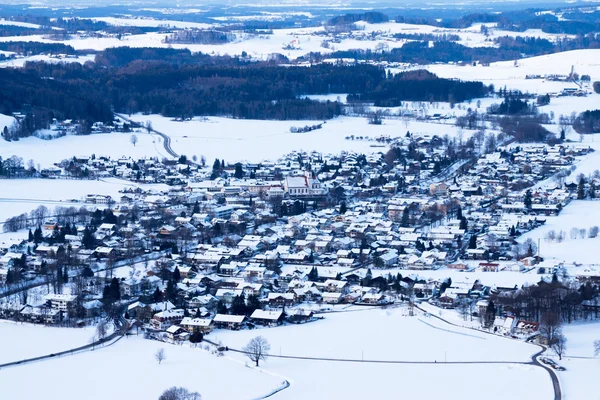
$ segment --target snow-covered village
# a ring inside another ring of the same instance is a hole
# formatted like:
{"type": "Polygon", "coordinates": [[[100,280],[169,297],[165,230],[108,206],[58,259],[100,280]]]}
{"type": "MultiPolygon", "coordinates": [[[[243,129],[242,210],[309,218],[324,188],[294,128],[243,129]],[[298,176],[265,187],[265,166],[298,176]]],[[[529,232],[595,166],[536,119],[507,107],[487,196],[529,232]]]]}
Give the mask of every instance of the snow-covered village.
{"type": "Polygon", "coordinates": [[[600,363],[600,265],[594,248],[600,241],[600,95],[600,7],[592,3],[380,4],[201,4],[171,5],[153,4],[20,4],[0,4],[0,339],[0,398],[212,400],[216,399],[459,398],[569,400],[598,398],[594,382],[600,363]]]}

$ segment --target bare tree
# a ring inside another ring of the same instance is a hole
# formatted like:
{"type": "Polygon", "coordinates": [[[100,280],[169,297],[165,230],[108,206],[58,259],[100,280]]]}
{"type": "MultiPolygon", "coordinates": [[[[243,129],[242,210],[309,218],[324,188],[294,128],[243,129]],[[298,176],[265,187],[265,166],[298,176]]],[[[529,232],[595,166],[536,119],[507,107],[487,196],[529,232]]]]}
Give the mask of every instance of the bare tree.
{"type": "Polygon", "coordinates": [[[102,320],[96,327],[96,334],[97,336],[99,341],[101,341],[106,337],[108,332],[106,320],[102,320]]]}
{"type": "Polygon", "coordinates": [[[256,366],[259,366],[259,361],[261,360],[266,361],[270,347],[269,343],[263,336],[258,336],[252,339],[251,339],[249,343],[242,349],[250,359],[256,363],[256,366]]]}
{"type": "Polygon", "coordinates": [[[150,120],[147,120],[145,124],[145,127],[148,133],[149,133],[153,130],[152,123],[150,120]]]}
{"type": "Polygon", "coordinates": [[[562,360],[562,356],[564,353],[566,349],[566,344],[567,340],[565,336],[561,333],[558,333],[555,337],[553,341],[550,345],[550,346],[555,353],[559,356],[559,360],[562,360]]]}
{"type": "Polygon", "coordinates": [[[540,333],[545,340],[548,346],[552,346],[558,336],[562,334],[561,329],[562,323],[559,315],[551,311],[549,311],[542,314],[541,319],[539,330],[540,333]]]}
{"type": "Polygon", "coordinates": [[[182,387],[177,387],[173,386],[162,393],[158,400],[201,400],[201,395],[197,392],[191,392],[187,389],[182,387]]]}
{"type": "Polygon", "coordinates": [[[594,355],[597,356],[600,354],[600,340],[596,340],[595,342],[594,340],[594,355]]]}
{"type": "Polygon", "coordinates": [[[591,238],[595,238],[598,236],[599,230],[598,226],[593,226],[589,229],[588,233],[588,237],[591,238]]]}
{"type": "Polygon", "coordinates": [[[130,141],[134,146],[135,147],[138,141],[138,139],[136,135],[135,134],[131,135],[130,140],[130,141]]]}
{"type": "Polygon", "coordinates": [[[163,348],[161,348],[156,351],[155,355],[154,355],[159,364],[166,359],[166,357],[165,352],[163,348]]]}

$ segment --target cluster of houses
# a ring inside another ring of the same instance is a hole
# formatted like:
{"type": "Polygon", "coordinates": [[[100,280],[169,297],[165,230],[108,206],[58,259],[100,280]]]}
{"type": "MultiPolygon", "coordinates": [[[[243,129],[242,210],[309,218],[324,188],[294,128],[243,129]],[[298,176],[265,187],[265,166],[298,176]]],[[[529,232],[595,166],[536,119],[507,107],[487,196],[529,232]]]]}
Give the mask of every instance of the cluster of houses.
{"type": "Polygon", "coordinates": [[[481,156],[471,168],[447,179],[433,180],[443,159],[441,140],[433,136],[395,138],[395,147],[423,155],[389,163],[382,153],[366,155],[344,153],[338,156],[295,152],[273,163],[205,166],[183,160],[164,163],[154,159],[113,159],[78,157],[56,166],[60,175],[86,169],[91,176],[115,175],[141,182],[161,182],[170,184],[166,190],[125,189],[119,199],[90,193],[83,201],[97,210],[84,215],[46,219],[40,228],[42,237],[0,243],[0,281],[10,283],[46,277],[49,271],[66,270],[78,276],[85,267],[93,271],[76,295],[55,294],[31,304],[4,303],[0,310],[3,316],[51,324],[69,317],[86,318],[102,313],[102,289],[111,282],[116,270],[121,300],[127,303],[129,316],[144,322],[149,329],[170,332],[173,337],[220,328],[240,329],[245,326],[313,321],[313,312],[325,305],[350,304],[384,306],[400,298],[439,296],[438,305],[453,308],[461,294],[458,288],[441,289],[444,280],[419,280],[419,271],[443,268],[492,272],[528,270],[540,260],[539,254],[523,256],[514,250],[516,237],[545,223],[545,216],[558,214],[575,195],[576,189],[561,182],[528,192],[529,201],[525,201],[522,190],[565,169],[590,149],[577,146],[512,146],[481,156]],[[147,301],[156,291],[163,300],[147,301]],[[517,192],[513,186],[519,180],[523,185],[517,192]]]}

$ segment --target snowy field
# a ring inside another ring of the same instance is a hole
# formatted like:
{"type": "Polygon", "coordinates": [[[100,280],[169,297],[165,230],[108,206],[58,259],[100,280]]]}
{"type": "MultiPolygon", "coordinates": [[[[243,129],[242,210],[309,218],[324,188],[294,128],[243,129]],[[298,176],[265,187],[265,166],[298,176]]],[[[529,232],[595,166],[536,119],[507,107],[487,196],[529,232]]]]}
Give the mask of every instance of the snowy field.
{"type": "MultiPolygon", "coordinates": [[[[389,270],[385,270],[373,269],[373,276],[386,276],[391,273],[394,277],[398,272],[403,276],[414,277],[415,279],[434,280],[443,280],[447,278],[451,278],[454,284],[463,283],[472,286],[478,279],[482,284],[490,286],[511,287],[537,283],[544,275],[537,274],[535,270],[527,272],[506,271],[492,272],[477,271],[467,272],[463,272],[459,270],[444,267],[436,270],[425,270],[421,271],[411,270],[401,270],[397,269],[389,270]]],[[[459,260],[458,262],[466,264],[473,268],[477,267],[482,261],[478,260],[473,261],[467,260],[459,260]]],[[[506,263],[507,267],[510,264],[506,263]]]]}
{"type": "MultiPolygon", "coordinates": [[[[0,363],[5,363],[54,353],[85,345],[90,343],[90,339],[94,336],[95,332],[94,328],[64,328],[48,327],[41,325],[37,325],[11,322],[13,321],[0,320],[0,359],[0,363]]],[[[0,378],[4,383],[8,382],[3,378],[0,378]]]]}
{"type": "Polygon", "coordinates": [[[67,200],[74,200],[79,201],[88,194],[111,195],[117,202],[120,196],[119,191],[127,187],[141,187],[148,190],[164,190],[167,185],[142,185],[115,178],[108,178],[100,180],[21,179],[0,180],[0,222],[22,213],[27,213],[41,205],[48,207],[52,212],[55,207],[69,207],[73,206],[78,208],[89,204],[67,200]]]}
{"type": "MultiPolygon", "coordinates": [[[[528,30],[524,32],[515,32],[496,30],[493,24],[485,24],[489,29],[489,38],[481,33],[481,24],[477,24],[465,29],[447,29],[426,25],[416,25],[392,22],[377,24],[358,22],[359,30],[353,32],[355,37],[343,38],[340,43],[331,43],[327,49],[321,46],[323,40],[332,39],[333,35],[323,35],[325,27],[319,27],[284,29],[274,29],[270,35],[259,35],[236,32],[236,40],[228,43],[212,45],[190,44],[172,44],[172,48],[187,48],[192,51],[213,54],[239,55],[244,51],[254,58],[265,59],[272,53],[280,53],[293,60],[310,52],[320,52],[324,54],[339,50],[365,49],[376,50],[379,46],[390,49],[402,47],[407,41],[406,39],[395,39],[391,36],[396,33],[417,34],[451,34],[460,36],[458,43],[471,47],[494,46],[493,39],[504,36],[515,36],[538,37],[554,41],[567,35],[550,34],[537,30],[528,30]],[[365,40],[362,35],[379,34],[378,38],[365,40]],[[294,41],[294,48],[289,49],[282,48],[294,41]]],[[[164,40],[167,35],[154,32],[145,34],[126,36],[119,38],[114,37],[96,38],[73,36],[70,40],[59,41],[78,49],[103,50],[107,48],[124,46],[137,47],[168,47],[164,40]]],[[[133,18],[97,17],[92,20],[103,21],[115,26],[147,26],[152,27],[163,26],[204,29],[217,28],[222,25],[222,17],[214,24],[208,24],[146,18],[133,18]]],[[[40,35],[4,37],[0,41],[18,41],[25,40],[47,42],[52,41],[40,35]]],[[[240,16],[230,19],[245,20],[256,19],[256,16],[240,16]]]]}
{"type": "MultiPolygon", "coordinates": [[[[138,114],[130,118],[139,122],[151,121],[153,128],[172,137],[171,146],[177,154],[204,156],[210,161],[215,158],[224,159],[228,162],[243,161],[257,162],[267,160],[275,160],[292,151],[316,151],[326,153],[338,154],[342,151],[351,151],[365,153],[387,152],[387,147],[373,147],[376,138],[383,136],[397,137],[406,135],[407,130],[417,135],[458,135],[458,129],[451,125],[446,125],[395,119],[386,119],[381,126],[369,125],[366,118],[340,117],[327,121],[321,129],[306,133],[290,133],[290,128],[321,123],[324,121],[267,121],[232,119],[216,117],[204,118],[196,118],[191,121],[182,122],[156,115],[144,115],[138,114]],[[345,140],[351,135],[367,137],[373,140],[345,140]]],[[[465,140],[470,133],[464,130],[465,140]]]]}
{"type": "MultiPolygon", "coordinates": [[[[4,127],[11,128],[15,122],[15,118],[11,116],[3,115],[5,114],[0,114],[0,130],[4,131],[4,127]]],[[[4,142],[0,142],[0,147],[1,149],[2,143],[4,142]]]]}
{"type": "MultiPolygon", "coordinates": [[[[6,369],[0,371],[3,397],[13,399],[42,399],[81,400],[103,400],[108,398],[125,399],[157,399],[164,390],[172,386],[182,386],[201,394],[203,400],[233,399],[252,399],[266,394],[281,385],[283,378],[247,368],[241,363],[213,355],[206,351],[198,349],[192,349],[187,345],[177,346],[143,339],[133,336],[121,340],[114,345],[103,349],[6,369]],[[159,365],[153,356],[159,348],[164,348],[166,359],[159,365]],[[23,376],[35,377],[36,384],[23,385],[23,376]]],[[[29,340],[17,347],[14,340],[3,340],[5,345],[11,345],[21,350],[29,340]]]]}
{"type": "Polygon", "coordinates": [[[521,243],[530,238],[537,244],[540,239],[541,249],[540,255],[547,261],[553,263],[564,262],[571,265],[574,263],[591,264],[598,264],[598,259],[595,250],[600,244],[600,237],[592,238],[571,237],[571,231],[573,228],[589,230],[590,227],[596,226],[600,227],[600,201],[586,200],[574,200],[563,209],[559,216],[550,216],[546,217],[546,224],[541,227],[529,232],[518,239],[521,243]],[[563,231],[565,235],[565,240],[561,243],[545,240],[547,233],[553,229],[556,233],[563,231]]]}
{"type": "MultiPolygon", "coordinates": [[[[502,364],[444,365],[444,361],[493,361],[526,362],[538,348],[528,344],[451,326],[430,317],[405,317],[406,309],[371,310],[327,314],[325,320],[303,325],[235,332],[217,331],[211,334],[213,340],[218,339],[230,347],[241,348],[253,337],[262,335],[269,341],[272,354],[278,354],[311,357],[326,357],[363,360],[430,361],[434,364],[392,364],[335,362],[270,358],[261,368],[287,377],[292,386],[276,396],[282,399],[311,398],[346,398],[350,399],[387,398],[397,392],[408,398],[460,398],[499,381],[503,381],[503,391],[486,391],[486,397],[491,399],[522,398],[551,399],[553,395],[550,379],[546,372],[530,365],[502,364]],[[427,386],[427,382],[436,382],[435,387],[427,386]],[[362,383],[365,376],[369,377],[368,384],[362,383]]],[[[242,355],[227,352],[227,356],[245,360],[242,355]]]]}
{"type": "MultiPolygon", "coordinates": [[[[123,157],[141,158],[146,157],[157,157],[161,159],[168,155],[165,151],[160,137],[139,132],[135,133],[139,142],[134,146],[130,141],[132,133],[95,134],[83,136],[69,135],[50,140],[45,140],[34,137],[23,138],[18,141],[8,142],[2,139],[0,141],[0,157],[5,158],[15,155],[22,157],[25,163],[32,158],[35,166],[48,167],[65,159],[70,159],[74,156],[90,156],[95,153],[96,157],[106,156],[116,159],[123,157]]],[[[0,126],[3,122],[0,118],[0,126]]]]}
{"type": "Polygon", "coordinates": [[[600,399],[595,378],[600,367],[600,357],[594,357],[593,342],[600,339],[600,323],[596,321],[588,323],[580,323],[565,325],[563,328],[563,332],[567,338],[566,356],[560,362],[557,357],[555,359],[559,365],[563,366],[567,369],[558,373],[563,393],[563,400],[594,399],[592,400],[600,399]]]}
{"type": "MultiPolygon", "coordinates": [[[[554,82],[535,79],[527,80],[525,75],[543,75],[552,74],[569,75],[572,65],[579,75],[588,74],[595,80],[600,76],[600,49],[590,49],[586,50],[577,50],[529,58],[518,60],[518,67],[514,67],[514,61],[507,61],[492,63],[488,66],[455,65],[441,64],[413,67],[419,69],[424,68],[441,77],[480,81],[488,85],[493,83],[496,89],[504,87],[537,93],[551,93],[575,86],[572,82],[554,82]]],[[[392,69],[397,73],[401,70],[392,69]]]]}
{"type": "Polygon", "coordinates": [[[23,67],[26,62],[37,62],[42,61],[48,63],[70,63],[75,62],[83,64],[89,61],[95,61],[95,55],[91,54],[89,55],[85,55],[74,58],[61,58],[53,57],[45,55],[37,55],[24,57],[20,57],[0,62],[0,67],[23,67]]]}

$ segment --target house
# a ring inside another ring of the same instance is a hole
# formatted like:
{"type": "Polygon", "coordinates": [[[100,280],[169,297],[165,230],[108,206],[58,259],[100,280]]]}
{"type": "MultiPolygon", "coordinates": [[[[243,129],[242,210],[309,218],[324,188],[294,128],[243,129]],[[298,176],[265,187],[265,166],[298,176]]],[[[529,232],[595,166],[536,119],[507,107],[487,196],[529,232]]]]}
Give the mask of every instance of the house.
{"type": "Polygon", "coordinates": [[[295,301],[295,293],[268,293],[267,300],[270,306],[274,306],[279,307],[284,306],[288,306],[292,305],[295,301]]]}
{"type": "Polygon", "coordinates": [[[66,312],[71,309],[74,305],[77,296],[73,295],[63,294],[49,294],[44,297],[45,301],[49,304],[51,308],[62,312],[66,312]]]}
{"type": "Polygon", "coordinates": [[[103,303],[98,300],[93,300],[82,303],[82,306],[85,311],[86,315],[86,318],[92,318],[97,316],[100,315],[103,305],[103,303]]]}
{"type": "Polygon", "coordinates": [[[369,304],[373,305],[378,304],[383,304],[385,299],[383,295],[379,293],[367,293],[362,296],[361,302],[365,304],[369,304]]]}
{"type": "Polygon", "coordinates": [[[252,321],[258,324],[266,326],[273,326],[280,325],[283,321],[284,315],[282,310],[267,311],[258,309],[252,313],[250,317],[252,321]]]}
{"type": "Polygon", "coordinates": [[[342,293],[340,292],[323,292],[322,294],[322,298],[323,302],[330,304],[335,304],[340,303],[340,302],[342,298],[342,293]]]}
{"type": "Polygon", "coordinates": [[[347,291],[347,282],[345,281],[336,280],[332,279],[327,279],[324,283],[323,289],[327,292],[346,293],[347,291]]]}
{"type": "Polygon", "coordinates": [[[539,323],[530,321],[522,320],[518,320],[514,328],[514,333],[524,335],[530,335],[534,334],[538,331],[539,327],[539,323]]]}
{"type": "Polygon", "coordinates": [[[236,315],[216,314],[213,321],[215,328],[224,329],[239,330],[244,322],[246,317],[243,315],[236,315]]]}
{"type": "Polygon", "coordinates": [[[209,318],[198,318],[184,317],[179,325],[189,333],[200,332],[203,334],[209,333],[212,329],[212,320],[209,318]]]}
{"type": "Polygon", "coordinates": [[[170,309],[172,310],[167,310],[156,313],[151,319],[150,323],[153,328],[157,330],[166,330],[169,326],[179,324],[182,320],[184,316],[184,310],[178,309],[170,309]]]}
{"type": "Polygon", "coordinates": [[[309,310],[296,309],[294,310],[286,311],[285,313],[288,321],[292,323],[296,323],[296,324],[308,322],[314,318],[314,313],[309,310]]]}
{"type": "Polygon", "coordinates": [[[168,328],[167,328],[166,332],[169,339],[174,340],[187,340],[190,334],[182,328],[181,327],[176,325],[173,325],[168,328]]]}

